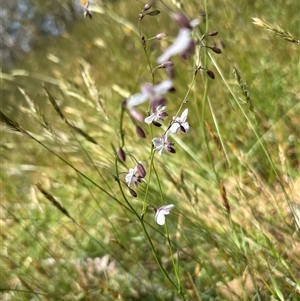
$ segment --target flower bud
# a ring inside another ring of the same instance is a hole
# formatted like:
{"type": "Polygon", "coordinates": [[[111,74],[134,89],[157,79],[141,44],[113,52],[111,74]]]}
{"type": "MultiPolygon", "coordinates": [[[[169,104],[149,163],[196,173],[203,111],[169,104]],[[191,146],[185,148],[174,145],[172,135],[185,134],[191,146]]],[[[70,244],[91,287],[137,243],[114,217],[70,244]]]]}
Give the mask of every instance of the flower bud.
{"type": "Polygon", "coordinates": [[[141,178],[144,178],[146,175],[146,171],[142,164],[140,163],[138,163],[137,166],[137,171],[141,178]]]}
{"type": "Polygon", "coordinates": [[[144,119],[143,118],[142,114],[134,108],[131,108],[130,111],[131,116],[136,120],[142,123],[144,119]]]}
{"type": "Polygon", "coordinates": [[[146,5],[145,3],[144,10],[145,11],[146,11],[150,9],[152,5],[148,3],[146,5]]]}
{"type": "Polygon", "coordinates": [[[144,130],[139,126],[136,126],[136,132],[138,136],[142,138],[146,138],[146,134],[144,130]]]}
{"type": "Polygon", "coordinates": [[[167,34],[165,33],[160,33],[155,36],[155,37],[157,40],[161,40],[165,38],[166,36],[167,38],[167,34]]]}
{"type": "Polygon", "coordinates": [[[212,79],[215,79],[215,77],[214,73],[210,70],[206,70],[207,75],[212,79]]]}
{"type": "Polygon", "coordinates": [[[118,157],[120,161],[125,162],[126,160],[126,155],[125,151],[121,148],[119,149],[117,155],[118,153],[118,157]]]}
{"type": "Polygon", "coordinates": [[[218,31],[214,31],[207,33],[206,36],[216,36],[218,33],[218,31]]]}
{"type": "Polygon", "coordinates": [[[215,46],[210,48],[212,49],[211,50],[216,53],[219,54],[223,53],[222,52],[221,49],[215,46]]]}
{"type": "Polygon", "coordinates": [[[163,63],[160,65],[160,68],[169,68],[174,66],[174,63],[171,61],[167,61],[163,63]]]}
{"type": "Polygon", "coordinates": [[[173,19],[178,23],[181,28],[187,28],[191,29],[193,27],[191,27],[189,19],[183,14],[182,14],[177,13],[173,15],[173,19]]]}
{"type": "Polygon", "coordinates": [[[133,189],[129,188],[129,190],[130,194],[134,197],[137,197],[137,194],[133,189]]]}

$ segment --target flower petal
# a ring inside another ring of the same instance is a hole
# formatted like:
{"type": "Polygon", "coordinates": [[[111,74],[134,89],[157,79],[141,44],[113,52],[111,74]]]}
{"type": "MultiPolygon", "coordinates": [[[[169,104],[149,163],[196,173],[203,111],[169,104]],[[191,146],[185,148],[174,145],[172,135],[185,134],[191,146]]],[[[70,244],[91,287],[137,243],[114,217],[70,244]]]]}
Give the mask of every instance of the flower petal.
{"type": "Polygon", "coordinates": [[[171,88],[173,88],[173,84],[171,80],[165,80],[153,87],[154,92],[159,95],[165,94],[170,91],[171,88]]]}
{"type": "Polygon", "coordinates": [[[158,56],[157,62],[161,64],[162,63],[168,61],[170,57],[179,54],[183,53],[189,48],[191,39],[190,33],[191,35],[191,30],[188,28],[181,28],[177,37],[172,45],[167,48],[163,54],[159,57],[158,56]]]}
{"type": "Polygon", "coordinates": [[[129,109],[133,107],[134,106],[135,106],[139,105],[143,103],[148,99],[148,95],[142,94],[143,93],[138,93],[134,95],[128,99],[126,104],[129,109]]]}
{"type": "Polygon", "coordinates": [[[156,114],[153,114],[149,116],[144,119],[145,123],[149,125],[155,120],[156,116],[156,114]]]}
{"type": "Polygon", "coordinates": [[[155,218],[156,223],[160,225],[164,225],[165,221],[165,215],[167,215],[171,212],[169,211],[174,208],[174,205],[172,204],[168,204],[170,205],[165,205],[161,207],[156,211],[155,218]]]}
{"type": "Polygon", "coordinates": [[[162,225],[166,224],[165,223],[165,216],[162,212],[158,211],[157,211],[155,216],[155,220],[157,224],[162,225]]]}
{"type": "Polygon", "coordinates": [[[177,133],[180,127],[180,124],[178,122],[174,122],[171,126],[168,131],[169,132],[174,134],[177,133]]]}

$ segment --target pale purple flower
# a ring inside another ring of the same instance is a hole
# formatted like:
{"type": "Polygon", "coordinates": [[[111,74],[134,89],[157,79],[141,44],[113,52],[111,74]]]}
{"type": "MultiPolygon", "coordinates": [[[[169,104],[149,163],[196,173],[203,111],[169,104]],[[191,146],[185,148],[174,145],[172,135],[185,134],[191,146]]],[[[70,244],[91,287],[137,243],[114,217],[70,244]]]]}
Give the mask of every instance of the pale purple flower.
{"type": "Polygon", "coordinates": [[[155,216],[155,220],[157,224],[162,225],[166,224],[165,223],[165,216],[169,214],[171,209],[175,208],[173,204],[168,204],[170,205],[165,205],[157,209],[155,216]]]}
{"type": "Polygon", "coordinates": [[[172,56],[176,55],[180,55],[185,60],[189,54],[193,54],[195,49],[195,43],[191,37],[191,33],[193,28],[199,24],[199,20],[196,19],[191,21],[183,14],[177,14],[177,13],[173,15],[173,19],[178,23],[181,28],[173,44],[169,46],[161,56],[157,60],[158,63],[163,63],[169,60],[172,56]]]}
{"type": "Polygon", "coordinates": [[[134,168],[130,169],[129,170],[125,177],[125,182],[126,182],[128,187],[130,187],[130,185],[134,185],[136,188],[138,185],[138,183],[142,183],[142,179],[146,176],[146,171],[141,162],[138,162],[136,166],[134,168]]]}
{"type": "Polygon", "coordinates": [[[151,85],[146,83],[141,86],[141,93],[138,93],[132,96],[128,99],[126,104],[128,109],[130,109],[133,107],[141,104],[148,100],[153,101],[161,99],[163,95],[170,91],[173,87],[173,84],[171,80],[165,80],[160,83],[154,86],[151,85]]]}
{"type": "Polygon", "coordinates": [[[152,140],[154,146],[154,150],[157,150],[159,155],[162,155],[162,151],[165,149],[168,152],[174,153],[176,152],[174,147],[174,143],[170,142],[168,139],[168,132],[160,138],[157,137],[152,140]]]}
{"type": "Polygon", "coordinates": [[[158,57],[157,62],[160,64],[167,61],[173,56],[178,54],[185,57],[187,52],[189,53],[192,52],[195,44],[191,37],[191,29],[187,28],[181,28],[173,44],[168,47],[162,55],[158,57]]]}
{"type": "Polygon", "coordinates": [[[137,167],[128,170],[130,171],[126,174],[125,179],[126,184],[127,182],[128,187],[130,187],[130,185],[134,185],[136,188],[139,181],[140,183],[140,179],[138,174],[137,173],[137,167]]]}
{"type": "Polygon", "coordinates": [[[153,111],[153,106],[152,108],[153,112],[150,116],[146,117],[144,121],[149,125],[153,122],[162,121],[163,121],[166,116],[168,116],[169,115],[165,112],[164,111],[166,108],[166,106],[158,105],[153,111]]]}
{"type": "Polygon", "coordinates": [[[189,124],[186,120],[188,115],[188,109],[185,109],[180,117],[173,117],[173,121],[168,131],[171,133],[177,133],[179,129],[183,132],[185,133],[189,131],[189,124]]]}

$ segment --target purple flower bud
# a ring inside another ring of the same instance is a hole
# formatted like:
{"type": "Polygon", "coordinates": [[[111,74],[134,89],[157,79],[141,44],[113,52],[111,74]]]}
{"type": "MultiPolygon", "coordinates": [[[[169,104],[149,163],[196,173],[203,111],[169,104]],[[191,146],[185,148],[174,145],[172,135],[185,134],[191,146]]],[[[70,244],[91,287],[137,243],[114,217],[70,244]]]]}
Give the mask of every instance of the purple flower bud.
{"type": "Polygon", "coordinates": [[[131,108],[130,111],[131,116],[136,120],[142,123],[143,121],[143,117],[141,113],[134,108],[131,108]]]}
{"type": "Polygon", "coordinates": [[[215,46],[210,48],[212,49],[211,50],[216,53],[219,54],[221,54],[223,52],[220,50],[221,49],[215,46]]]}
{"type": "Polygon", "coordinates": [[[142,164],[138,163],[137,166],[137,171],[141,178],[144,178],[146,175],[146,171],[142,164]]]}
{"type": "Polygon", "coordinates": [[[218,33],[218,31],[214,31],[207,33],[206,36],[216,36],[218,33]]]}
{"type": "Polygon", "coordinates": [[[118,157],[120,161],[125,162],[126,160],[126,153],[125,152],[121,147],[118,151],[118,157]]]}
{"type": "Polygon", "coordinates": [[[136,126],[136,132],[138,136],[142,138],[146,138],[146,134],[144,130],[139,126],[136,126]]]}
{"type": "Polygon", "coordinates": [[[150,9],[152,5],[148,3],[146,5],[145,3],[144,10],[145,11],[146,11],[150,9]]]}
{"type": "Polygon", "coordinates": [[[226,46],[225,45],[223,41],[220,41],[220,44],[223,49],[225,49],[226,46]]]}
{"type": "Polygon", "coordinates": [[[183,14],[182,14],[177,13],[173,15],[173,19],[178,23],[181,28],[185,28],[192,29],[192,27],[191,27],[189,19],[183,14]]]}
{"type": "Polygon", "coordinates": [[[130,194],[134,197],[137,197],[137,194],[133,189],[129,188],[129,190],[130,194]]]}
{"type": "Polygon", "coordinates": [[[166,72],[168,77],[171,79],[175,78],[175,71],[173,67],[168,67],[167,69],[166,67],[166,72]]]}
{"type": "Polygon", "coordinates": [[[155,36],[155,37],[157,40],[161,40],[165,38],[166,36],[167,38],[167,34],[165,33],[160,33],[155,36]]]}
{"type": "Polygon", "coordinates": [[[210,70],[206,70],[207,75],[212,79],[215,79],[215,77],[214,73],[210,70]]]}
{"type": "Polygon", "coordinates": [[[173,65],[175,64],[171,61],[167,61],[163,63],[160,65],[160,68],[167,68],[175,66],[173,65]]]}

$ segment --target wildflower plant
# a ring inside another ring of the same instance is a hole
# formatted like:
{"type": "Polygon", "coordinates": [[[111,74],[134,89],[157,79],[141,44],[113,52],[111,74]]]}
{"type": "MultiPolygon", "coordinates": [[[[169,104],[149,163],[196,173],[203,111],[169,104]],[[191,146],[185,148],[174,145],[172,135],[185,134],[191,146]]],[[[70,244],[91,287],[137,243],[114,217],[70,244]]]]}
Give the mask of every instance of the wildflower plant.
{"type": "Polygon", "coordinates": [[[89,35],[100,21],[103,29],[92,42],[73,43],[89,52],[81,59],[71,60],[69,70],[75,79],[60,77],[63,60],[50,68],[53,76],[17,70],[1,74],[5,87],[12,86],[26,102],[17,107],[25,122],[8,107],[1,110],[0,120],[6,125],[2,147],[4,152],[2,222],[5,245],[1,252],[4,275],[3,291],[13,300],[41,299],[100,300],[213,300],[296,300],[300,294],[299,253],[299,179],[298,82],[293,75],[297,70],[294,63],[298,40],[287,31],[255,18],[254,23],[290,41],[287,51],[278,40],[262,41],[257,34],[247,36],[252,16],[246,18],[242,7],[237,6],[224,20],[224,10],[205,1],[200,9],[198,1],[154,1],[145,4],[140,1],[101,3],[81,1],[85,23],[84,38],[89,35]],[[43,84],[29,93],[21,81],[30,76],[41,79],[43,84]],[[32,95],[44,96],[46,102],[33,101],[32,95]],[[21,149],[24,155],[22,160],[14,154],[21,149]],[[102,72],[97,72],[99,59],[102,72]],[[78,71],[74,66],[74,61],[78,62],[78,71]]]}

